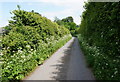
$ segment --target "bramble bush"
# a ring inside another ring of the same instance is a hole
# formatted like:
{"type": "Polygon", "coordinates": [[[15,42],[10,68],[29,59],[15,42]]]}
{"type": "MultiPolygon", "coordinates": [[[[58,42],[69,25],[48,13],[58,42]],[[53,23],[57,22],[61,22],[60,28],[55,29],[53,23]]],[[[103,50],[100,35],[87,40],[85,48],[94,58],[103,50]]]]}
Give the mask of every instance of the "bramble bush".
{"type": "Polygon", "coordinates": [[[9,26],[7,26],[7,30],[9,30],[3,35],[2,40],[2,52],[0,56],[0,58],[4,60],[3,64],[2,65],[2,82],[15,80],[20,80],[22,79],[32,71],[36,68],[35,67],[41,64],[55,52],[58,48],[62,47],[65,43],[71,39],[71,35],[69,31],[69,30],[64,27],[60,26],[57,24],[51,21],[45,17],[42,17],[39,13],[33,12],[28,12],[23,10],[17,9],[19,10],[15,10],[11,13],[15,15],[11,18],[14,19],[9,21],[9,26]]]}
{"type": "Polygon", "coordinates": [[[83,12],[82,19],[82,20],[79,31],[80,35],[78,35],[78,37],[80,41],[80,43],[85,54],[89,64],[92,68],[96,79],[101,80],[120,80],[120,28],[119,23],[120,25],[120,12],[119,14],[120,8],[120,3],[114,2],[106,2],[102,3],[96,2],[98,3],[92,2],[88,2],[90,3],[86,3],[85,7],[84,5],[85,11],[83,12]]]}

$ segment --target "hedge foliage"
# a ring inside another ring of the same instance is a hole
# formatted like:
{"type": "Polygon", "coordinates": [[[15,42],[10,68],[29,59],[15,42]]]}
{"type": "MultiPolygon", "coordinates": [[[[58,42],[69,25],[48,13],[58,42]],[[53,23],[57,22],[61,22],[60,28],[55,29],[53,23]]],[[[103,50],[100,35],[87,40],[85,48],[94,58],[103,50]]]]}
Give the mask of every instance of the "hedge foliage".
{"type": "Polygon", "coordinates": [[[9,26],[5,27],[7,30],[2,39],[2,47],[3,45],[1,56],[4,61],[2,65],[2,82],[16,80],[20,80],[22,79],[32,71],[35,67],[44,62],[44,60],[51,56],[57,49],[64,45],[67,41],[71,39],[71,36],[69,30],[64,27],[60,26],[57,24],[51,21],[45,17],[42,17],[39,13],[33,12],[28,12],[23,10],[17,9],[19,10],[15,10],[11,13],[15,15],[11,18],[14,20],[10,20],[9,23],[10,23],[9,26]]]}
{"type": "Polygon", "coordinates": [[[84,52],[88,61],[88,62],[93,69],[96,79],[103,80],[120,80],[120,3],[114,2],[105,2],[101,3],[97,2],[98,3],[92,2],[88,2],[90,3],[86,3],[85,7],[85,11],[83,12],[81,25],[80,26],[79,33],[82,35],[79,35],[79,39],[84,52]]]}

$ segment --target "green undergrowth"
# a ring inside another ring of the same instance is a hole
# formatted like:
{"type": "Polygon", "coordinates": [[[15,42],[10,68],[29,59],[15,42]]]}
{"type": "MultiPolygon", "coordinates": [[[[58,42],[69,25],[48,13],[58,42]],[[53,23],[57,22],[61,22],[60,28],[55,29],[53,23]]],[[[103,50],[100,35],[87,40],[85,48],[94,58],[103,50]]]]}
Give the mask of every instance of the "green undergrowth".
{"type": "Polygon", "coordinates": [[[2,66],[1,64],[2,70],[1,69],[2,73],[2,82],[9,82],[22,80],[23,78],[35,69],[35,67],[41,64],[48,58],[58,49],[63,46],[66,42],[70,40],[72,36],[71,37],[70,31],[66,28],[62,26],[60,26],[56,23],[53,22],[45,17],[42,16],[38,13],[31,11],[33,12],[30,12],[18,9],[18,10],[11,11],[13,15],[12,20],[9,21],[9,25],[3,28],[7,30],[3,33],[3,35],[1,43],[2,47],[2,51],[0,53],[0,60],[2,60],[2,66]]]}
{"type": "Polygon", "coordinates": [[[77,35],[80,43],[80,45],[82,49],[82,51],[83,51],[89,67],[93,69],[92,70],[95,76],[96,80],[120,80],[120,62],[119,58],[115,58],[107,56],[106,53],[100,51],[100,48],[96,46],[90,46],[84,39],[81,35],[77,35]]]}
{"type": "Polygon", "coordinates": [[[40,64],[41,64],[55,52],[58,48],[62,47],[65,43],[71,39],[71,36],[69,35],[67,35],[63,37],[58,40],[56,40],[52,42],[48,43],[44,43],[44,42],[41,44],[37,46],[40,47],[36,50],[32,50],[30,46],[29,45],[25,46],[30,50],[25,50],[19,49],[18,52],[13,54],[14,55],[9,56],[9,58],[6,57],[5,60],[4,64],[3,62],[2,77],[3,81],[7,80],[11,81],[12,80],[18,80],[22,79],[31,72],[34,68],[40,64]]]}
{"type": "Polygon", "coordinates": [[[97,80],[120,80],[120,12],[119,14],[120,8],[120,3],[118,2],[102,2],[104,3],[98,2],[89,2],[84,5],[85,11],[82,13],[81,20],[82,18],[81,22],[79,30],[78,28],[78,33],[82,35],[79,35],[80,44],[81,44],[83,51],[85,54],[89,64],[92,68],[95,76],[97,80]]]}

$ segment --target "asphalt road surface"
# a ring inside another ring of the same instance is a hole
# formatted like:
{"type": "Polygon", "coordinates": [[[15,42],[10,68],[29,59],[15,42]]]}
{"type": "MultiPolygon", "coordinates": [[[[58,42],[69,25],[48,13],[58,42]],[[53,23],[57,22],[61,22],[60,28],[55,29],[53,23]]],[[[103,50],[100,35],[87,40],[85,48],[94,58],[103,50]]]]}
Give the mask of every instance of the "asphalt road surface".
{"type": "Polygon", "coordinates": [[[55,52],[50,58],[45,61],[43,65],[38,66],[34,72],[33,72],[23,80],[95,80],[95,79],[91,71],[87,66],[84,56],[79,46],[79,43],[77,38],[73,37],[71,37],[73,38],[69,41],[62,47],[55,52]]]}

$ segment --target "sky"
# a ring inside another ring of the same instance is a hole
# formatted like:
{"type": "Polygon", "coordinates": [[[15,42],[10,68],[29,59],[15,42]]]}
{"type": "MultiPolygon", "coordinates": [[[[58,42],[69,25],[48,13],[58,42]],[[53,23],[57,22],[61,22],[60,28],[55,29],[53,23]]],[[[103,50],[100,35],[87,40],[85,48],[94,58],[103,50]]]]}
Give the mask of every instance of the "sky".
{"type": "Polygon", "coordinates": [[[86,0],[0,0],[0,27],[2,27],[8,25],[8,20],[11,20],[11,18],[13,15],[9,13],[12,11],[16,9],[17,9],[17,5],[20,5],[21,6],[21,10],[31,11],[34,10],[34,11],[39,13],[43,16],[44,16],[53,21],[55,17],[58,17],[60,19],[67,18],[65,17],[72,16],[73,18],[75,23],[79,25],[81,21],[80,17],[82,14],[82,13],[84,10],[83,5],[84,7],[84,2],[88,1],[86,0]]]}

